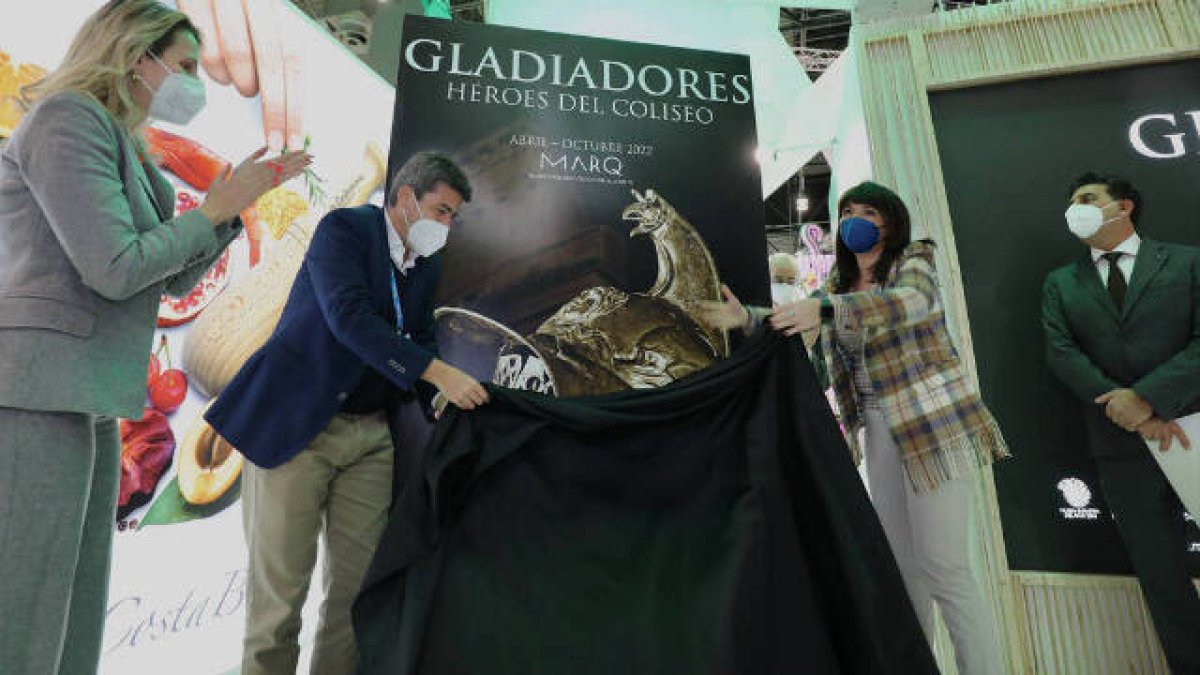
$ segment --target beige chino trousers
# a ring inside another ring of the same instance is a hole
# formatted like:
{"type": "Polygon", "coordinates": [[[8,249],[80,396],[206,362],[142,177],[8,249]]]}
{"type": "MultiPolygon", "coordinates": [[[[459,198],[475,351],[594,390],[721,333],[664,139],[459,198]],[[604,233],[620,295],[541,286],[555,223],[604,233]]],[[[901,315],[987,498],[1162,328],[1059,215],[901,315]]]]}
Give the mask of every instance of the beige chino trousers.
{"type": "Polygon", "coordinates": [[[384,412],[367,415],[337,414],[311,444],[288,462],[270,470],[247,464],[243,478],[243,520],[249,556],[246,619],[242,675],[292,675],[297,669],[302,610],[316,562],[319,538],[324,536],[325,552],[323,586],[324,595],[309,672],[322,675],[349,675],[355,671],[358,656],[349,613],[385,525],[391,501],[394,449],[384,412]]]}

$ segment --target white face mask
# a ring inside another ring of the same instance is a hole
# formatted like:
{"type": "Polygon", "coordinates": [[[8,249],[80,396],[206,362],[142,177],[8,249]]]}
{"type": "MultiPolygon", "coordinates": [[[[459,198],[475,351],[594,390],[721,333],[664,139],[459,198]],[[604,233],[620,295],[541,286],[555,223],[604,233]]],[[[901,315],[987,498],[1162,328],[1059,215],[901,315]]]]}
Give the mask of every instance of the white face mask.
{"type": "MultiPolygon", "coordinates": [[[[413,202],[419,216],[418,220],[409,224],[407,242],[410,249],[419,257],[429,257],[444,247],[448,237],[449,227],[435,220],[423,216],[414,193],[412,193],[413,202]]],[[[409,219],[405,215],[406,223],[409,219]]]]}
{"type": "Polygon", "coordinates": [[[1109,219],[1104,218],[1103,209],[1109,205],[1119,203],[1114,201],[1101,207],[1091,204],[1073,204],[1067,209],[1065,216],[1070,231],[1079,238],[1086,240],[1096,235],[1104,225],[1120,218],[1120,214],[1109,219]]]}
{"type": "Polygon", "coordinates": [[[780,283],[771,283],[771,295],[773,304],[778,305],[790,303],[802,299],[798,288],[794,284],[780,283]]]}
{"type": "MultiPolygon", "coordinates": [[[[152,90],[152,99],[147,113],[149,117],[173,124],[184,125],[192,121],[206,104],[206,91],[203,82],[198,78],[173,71],[155,55],[149,55],[169,72],[156,90],[152,90]]],[[[149,85],[139,77],[139,81],[149,89],[149,85]]]]}

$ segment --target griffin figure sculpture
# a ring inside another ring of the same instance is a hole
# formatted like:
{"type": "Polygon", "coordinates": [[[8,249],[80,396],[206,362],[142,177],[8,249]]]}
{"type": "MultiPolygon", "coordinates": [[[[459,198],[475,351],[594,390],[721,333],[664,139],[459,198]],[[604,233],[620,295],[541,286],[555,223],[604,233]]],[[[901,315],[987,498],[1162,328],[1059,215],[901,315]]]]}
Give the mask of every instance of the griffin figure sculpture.
{"type": "Polygon", "coordinates": [[[648,189],[644,195],[631,189],[635,200],[622,211],[622,220],[635,223],[629,236],[648,236],[653,243],[657,261],[657,278],[649,290],[630,293],[607,285],[585,289],[563,305],[526,338],[488,318],[465,309],[444,307],[435,311],[441,334],[453,341],[469,342],[496,355],[491,378],[494,384],[564,396],[594,395],[632,388],[651,388],[666,385],[704,368],[730,353],[727,333],[705,327],[697,320],[700,302],[720,299],[720,282],[712,256],[696,229],[659,195],[648,189]]]}

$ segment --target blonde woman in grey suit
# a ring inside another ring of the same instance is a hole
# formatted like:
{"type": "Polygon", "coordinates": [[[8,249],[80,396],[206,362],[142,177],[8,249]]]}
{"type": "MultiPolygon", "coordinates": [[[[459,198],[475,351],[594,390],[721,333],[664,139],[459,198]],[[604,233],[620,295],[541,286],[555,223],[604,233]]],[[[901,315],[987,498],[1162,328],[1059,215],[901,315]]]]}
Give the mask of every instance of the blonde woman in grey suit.
{"type": "Polygon", "coordinates": [[[114,417],[140,417],[145,393],[145,379],[160,294],[186,294],[242,228],[236,215],[274,185],[301,173],[311,158],[299,151],[264,160],[264,147],[213,184],[200,208],[173,218],[174,190],[146,157],[138,128],[150,117],[184,125],[204,106],[204,85],[198,80],[199,33],[184,15],[154,0],[110,1],[88,19],[74,39],[60,68],[20,92],[26,114],[0,155],[0,618],[0,671],[25,675],[95,673],[99,660],[121,451],[114,417]]]}

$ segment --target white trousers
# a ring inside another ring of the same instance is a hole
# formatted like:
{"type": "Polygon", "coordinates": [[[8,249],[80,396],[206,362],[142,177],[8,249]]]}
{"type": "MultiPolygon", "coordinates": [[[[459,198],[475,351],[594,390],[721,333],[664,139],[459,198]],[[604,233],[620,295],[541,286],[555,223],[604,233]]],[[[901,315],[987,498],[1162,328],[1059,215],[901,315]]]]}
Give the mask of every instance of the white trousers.
{"type": "Polygon", "coordinates": [[[875,409],[865,411],[867,476],[872,500],[897,562],[919,621],[932,646],[934,633],[933,607],[936,602],[950,634],[959,675],[1003,675],[1003,664],[994,619],[982,593],[971,563],[970,534],[974,517],[971,476],[945,482],[933,492],[915,493],[907,477],[899,449],[892,438],[882,414],[875,409]]]}

